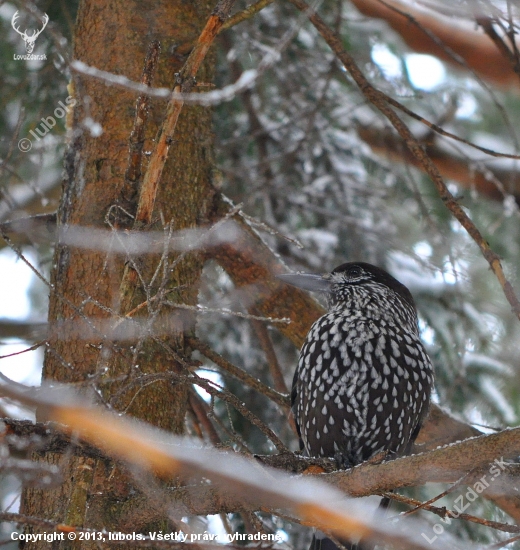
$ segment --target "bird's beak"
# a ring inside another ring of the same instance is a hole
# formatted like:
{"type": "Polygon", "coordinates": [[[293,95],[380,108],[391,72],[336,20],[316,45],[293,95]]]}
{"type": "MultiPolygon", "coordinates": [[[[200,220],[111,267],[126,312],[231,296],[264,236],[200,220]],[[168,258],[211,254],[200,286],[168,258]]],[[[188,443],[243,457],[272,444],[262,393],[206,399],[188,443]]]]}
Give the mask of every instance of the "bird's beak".
{"type": "Polygon", "coordinates": [[[316,292],[330,292],[331,281],[320,275],[303,273],[290,273],[278,275],[275,277],[282,281],[293,286],[306,290],[316,292]]]}

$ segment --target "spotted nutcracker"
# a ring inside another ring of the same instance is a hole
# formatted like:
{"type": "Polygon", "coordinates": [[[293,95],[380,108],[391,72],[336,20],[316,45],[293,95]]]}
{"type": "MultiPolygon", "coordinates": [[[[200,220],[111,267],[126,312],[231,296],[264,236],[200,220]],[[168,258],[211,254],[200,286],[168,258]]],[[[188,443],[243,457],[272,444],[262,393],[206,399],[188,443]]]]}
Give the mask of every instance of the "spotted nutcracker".
{"type": "MultiPolygon", "coordinates": [[[[383,452],[390,458],[408,454],[428,410],[433,380],[432,365],[419,336],[417,313],[411,293],[406,287],[385,271],[368,263],[344,263],[325,275],[303,274],[287,274],[278,276],[282,281],[303,289],[326,294],[329,311],[313,324],[302,347],[292,386],[292,407],[302,450],[309,456],[330,457],[346,468],[359,464],[383,452]]],[[[313,537],[311,550],[334,550],[338,547],[321,533],[313,537]]]]}

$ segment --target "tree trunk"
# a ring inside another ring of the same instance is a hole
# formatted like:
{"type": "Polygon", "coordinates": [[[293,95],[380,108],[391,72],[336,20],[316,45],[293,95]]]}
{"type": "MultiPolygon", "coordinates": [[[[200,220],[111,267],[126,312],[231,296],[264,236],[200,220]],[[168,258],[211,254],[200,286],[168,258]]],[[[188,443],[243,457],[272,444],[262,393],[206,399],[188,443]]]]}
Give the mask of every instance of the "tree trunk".
{"type": "MultiPolygon", "coordinates": [[[[114,338],[110,331],[122,314],[126,314],[161,289],[171,302],[196,303],[202,256],[197,253],[186,254],[175,264],[171,253],[161,266],[155,283],[150,284],[161,259],[160,254],[129,258],[107,252],[69,246],[61,242],[55,247],[49,315],[51,334],[43,370],[43,378],[82,385],[86,394],[102,399],[111,407],[176,433],[183,433],[189,388],[175,381],[175,374],[183,370],[184,361],[175,359],[185,357],[183,333],[194,329],[192,317],[159,307],[160,300],[150,302],[139,310],[143,323],[155,315],[150,337],[134,341],[114,338]],[[165,376],[151,383],[143,384],[139,376],[160,373],[165,376]],[[132,289],[122,285],[123,278],[137,282],[132,289]]],[[[66,156],[62,199],[58,215],[58,227],[65,236],[68,227],[83,227],[88,238],[88,228],[109,230],[111,223],[127,227],[133,223],[127,213],[135,212],[138,190],[124,185],[128,161],[128,145],[135,112],[136,94],[92,78],[75,74],[70,92],[77,103],[69,118],[71,137],[66,156]],[[92,121],[101,124],[102,134],[97,136],[92,121]]],[[[211,11],[212,5],[204,0],[157,0],[153,2],[82,0],[79,7],[73,57],[91,66],[140,81],[148,45],[155,39],[161,42],[161,53],[153,85],[170,87],[211,11]]],[[[22,500],[22,513],[76,526],[135,531],[146,529],[144,525],[129,524],[124,518],[136,518],[129,492],[128,477],[112,464],[88,458],[65,457],[49,454],[39,459],[58,465],[65,481],[57,488],[47,490],[26,488],[22,500]]],[[[207,219],[213,193],[211,185],[212,151],[211,111],[194,105],[183,109],[159,188],[152,225],[143,230],[164,231],[194,227],[207,219]]],[[[166,107],[166,101],[152,100],[143,149],[149,152],[166,107]]],[[[212,76],[211,55],[199,72],[197,80],[210,83],[212,76]]],[[[86,543],[64,541],[58,548],[89,548],[86,543]]],[[[47,548],[48,542],[34,543],[34,549],[47,548]]]]}

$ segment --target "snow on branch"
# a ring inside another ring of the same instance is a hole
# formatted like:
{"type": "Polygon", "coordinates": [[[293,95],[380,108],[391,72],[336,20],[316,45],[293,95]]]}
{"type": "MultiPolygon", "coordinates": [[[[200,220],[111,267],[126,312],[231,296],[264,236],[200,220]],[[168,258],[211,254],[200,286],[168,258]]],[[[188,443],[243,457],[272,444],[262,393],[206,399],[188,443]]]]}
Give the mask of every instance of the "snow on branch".
{"type": "MultiPolygon", "coordinates": [[[[322,482],[305,477],[294,478],[275,470],[259,466],[257,462],[246,459],[234,453],[217,451],[185,438],[177,437],[139,421],[123,417],[89,405],[81,398],[80,394],[61,384],[45,384],[40,388],[30,388],[11,381],[1,375],[0,394],[21,403],[37,406],[42,416],[57,423],[57,428],[66,433],[73,433],[111,456],[141,469],[153,472],[160,477],[168,479],[178,475],[207,478],[217,487],[249,506],[286,510],[308,524],[344,537],[382,541],[414,550],[442,548],[437,544],[430,545],[420,535],[426,527],[421,521],[402,520],[398,525],[385,523],[373,518],[359,501],[353,506],[343,493],[322,482]]],[[[453,540],[451,548],[463,548],[453,540]]],[[[444,536],[442,549],[447,541],[444,536]]]]}

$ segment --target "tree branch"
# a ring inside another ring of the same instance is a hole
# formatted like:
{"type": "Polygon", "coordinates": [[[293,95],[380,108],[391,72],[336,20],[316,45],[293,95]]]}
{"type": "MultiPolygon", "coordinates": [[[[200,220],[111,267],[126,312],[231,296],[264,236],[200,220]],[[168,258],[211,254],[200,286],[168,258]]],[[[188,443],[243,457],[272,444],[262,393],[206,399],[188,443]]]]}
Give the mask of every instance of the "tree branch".
{"type": "MultiPolygon", "coordinates": [[[[476,190],[485,197],[493,200],[502,201],[510,192],[514,197],[516,201],[520,205],[520,174],[515,170],[508,170],[495,167],[489,168],[482,163],[477,163],[469,159],[459,158],[434,144],[422,142],[427,153],[444,177],[454,180],[467,189],[476,190]]],[[[378,127],[358,126],[357,131],[361,139],[371,147],[374,152],[396,161],[410,164],[424,171],[424,166],[409,150],[395,133],[378,127]]]]}

